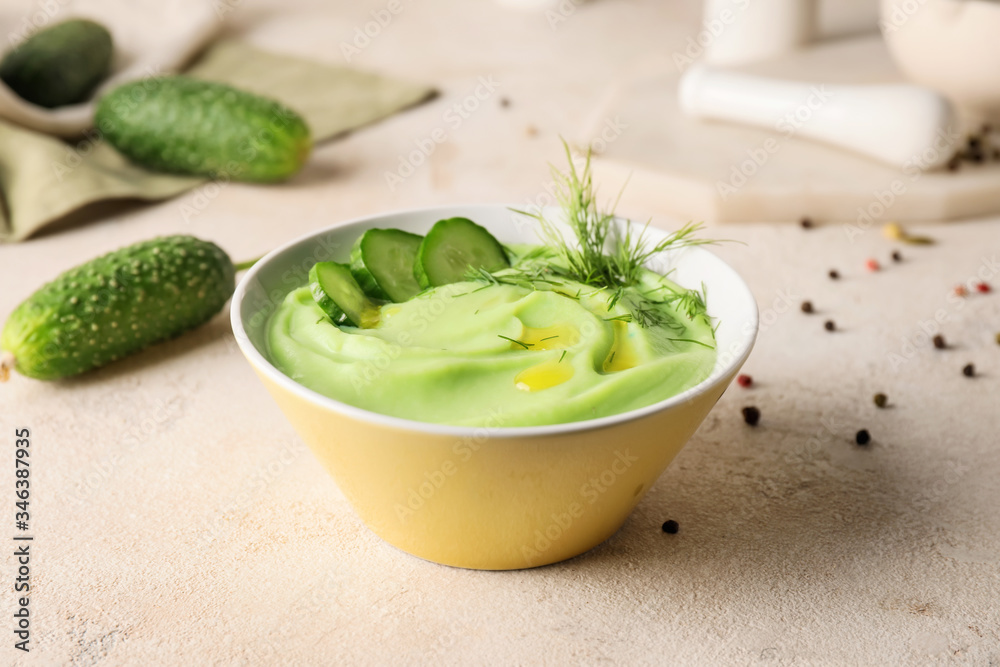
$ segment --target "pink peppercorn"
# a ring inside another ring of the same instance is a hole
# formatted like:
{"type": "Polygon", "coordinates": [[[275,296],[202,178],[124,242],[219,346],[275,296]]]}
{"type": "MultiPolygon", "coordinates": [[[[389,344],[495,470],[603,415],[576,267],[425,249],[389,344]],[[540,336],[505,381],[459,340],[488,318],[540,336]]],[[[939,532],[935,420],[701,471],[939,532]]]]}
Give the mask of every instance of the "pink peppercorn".
{"type": "Polygon", "coordinates": [[[752,377],[746,374],[740,374],[737,378],[737,384],[742,387],[747,388],[751,386],[753,382],[752,377]]]}

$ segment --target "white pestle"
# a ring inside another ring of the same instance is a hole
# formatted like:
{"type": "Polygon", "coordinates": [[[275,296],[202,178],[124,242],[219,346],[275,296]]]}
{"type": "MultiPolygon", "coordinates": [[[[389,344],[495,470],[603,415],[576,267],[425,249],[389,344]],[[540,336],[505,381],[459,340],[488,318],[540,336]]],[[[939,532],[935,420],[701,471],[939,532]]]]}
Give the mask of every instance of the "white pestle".
{"type": "Polygon", "coordinates": [[[854,86],[803,83],[752,75],[696,64],[688,69],[681,79],[679,93],[681,109],[690,116],[735,122],[774,130],[783,135],[809,138],[854,151],[906,170],[927,170],[942,166],[950,160],[960,139],[957,117],[951,104],[939,94],[919,86],[903,84],[860,85],[854,86]]]}

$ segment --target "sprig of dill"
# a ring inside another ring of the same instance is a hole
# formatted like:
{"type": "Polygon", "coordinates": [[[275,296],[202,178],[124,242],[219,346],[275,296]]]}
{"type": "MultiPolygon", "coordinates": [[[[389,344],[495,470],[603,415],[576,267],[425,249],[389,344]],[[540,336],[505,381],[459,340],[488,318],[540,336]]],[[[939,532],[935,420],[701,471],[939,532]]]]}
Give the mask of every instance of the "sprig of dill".
{"type": "Polygon", "coordinates": [[[609,289],[608,312],[620,304],[631,315],[607,318],[611,320],[633,321],[643,327],[659,326],[680,332],[687,328],[658,305],[673,304],[690,319],[700,315],[707,318],[704,285],[702,291],[680,289],[657,299],[629,289],[639,283],[645,265],[651,258],[669,249],[709,244],[716,241],[695,237],[702,227],[701,223],[689,223],[656,243],[650,243],[646,236],[648,221],[637,234],[630,224],[616,225],[614,210],[622,193],[607,212],[599,207],[591,168],[591,154],[588,149],[583,166],[578,170],[568,145],[564,140],[563,145],[569,165],[568,172],[563,172],[553,165],[551,171],[557,190],[556,196],[574,238],[568,241],[557,227],[539,211],[513,210],[538,221],[546,251],[523,257],[518,267],[486,276],[470,276],[474,279],[519,285],[533,289],[541,282],[568,296],[580,299],[579,291],[575,296],[558,289],[559,280],[573,281],[596,288],[588,296],[609,289]]]}
{"type": "Polygon", "coordinates": [[[649,220],[637,234],[630,225],[617,226],[614,212],[621,194],[608,211],[603,211],[598,204],[591,168],[591,153],[588,149],[582,169],[577,168],[568,145],[564,140],[563,145],[569,165],[567,173],[551,166],[552,175],[557,188],[556,197],[577,244],[569,243],[558,229],[539,211],[514,210],[538,221],[545,242],[565,264],[565,277],[587,285],[612,289],[636,285],[644,266],[650,258],[668,249],[715,243],[714,241],[694,237],[702,227],[701,223],[689,223],[655,244],[651,244],[646,237],[649,220]]]}

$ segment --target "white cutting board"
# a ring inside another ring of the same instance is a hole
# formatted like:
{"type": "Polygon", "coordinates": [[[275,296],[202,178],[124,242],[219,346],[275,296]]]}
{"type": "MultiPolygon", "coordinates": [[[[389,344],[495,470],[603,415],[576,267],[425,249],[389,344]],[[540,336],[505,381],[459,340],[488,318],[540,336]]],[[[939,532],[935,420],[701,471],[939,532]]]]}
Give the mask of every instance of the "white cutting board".
{"type": "MultiPolygon", "coordinates": [[[[958,172],[909,173],[843,150],[769,130],[691,119],[681,114],[676,97],[680,70],[672,55],[660,55],[637,65],[610,91],[582,133],[582,143],[590,142],[595,149],[594,172],[605,194],[616,193],[628,179],[620,205],[622,213],[640,211],[705,222],[796,221],[805,215],[819,222],[854,222],[864,226],[887,220],[906,222],[951,220],[1000,213],[1000,162],[977,165],[964,163],[958,172]]],[[[786,58],[739,68],[743,71],[801,81],[855,84],[902,82],[879,36],[873,35],[816,46],[786,58]]]]}

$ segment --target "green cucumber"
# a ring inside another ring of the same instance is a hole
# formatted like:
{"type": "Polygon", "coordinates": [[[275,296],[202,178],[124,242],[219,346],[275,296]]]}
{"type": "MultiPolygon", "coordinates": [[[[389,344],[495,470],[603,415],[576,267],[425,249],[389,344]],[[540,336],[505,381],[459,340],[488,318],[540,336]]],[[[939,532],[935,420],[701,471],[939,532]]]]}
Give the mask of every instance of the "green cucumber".
{"type": "Polygon", "coordinates": [[[491,272],[511,266],[503,246],[486,229],[466,218],[456,217],[438,221],[427,234],[419,247],[414,268],[415,279],[422,288],[460,282],[466,279],[469,270],[485,270],[491,272]]]}
{"type": "Polygon", "coordinates": [[[313,266],[309,273],[310,289],[313,296],[319,306],[331,319],[336,324],[344,323],[361,328],[374,328],[379,323],[379,307],[366,294],[354,278],[348,265],[335,262],[319,262],[313,266]]]}
{"type": "Polygon", "coordinates": [[[256,182],[280,181],[301,170],[311,150],[310,131],[304,120],[295,112],[276,101],[221,84],[180,76],[167,76],[128,83],[115,89],[99,101],[94,123],[114,148],[134,163],[153,170],[171,173],[256,182]]]}
{"type": "Polygon", "coordinates": [[[422,290],[414,275],[414,267],[416,255],[422,241],[422,236],[396,229],[369,229],[357,240],[351,251],[351,270],[358,283],[367,294],[398,303],[409,300],[422,290]]]}
{"type": "Polygon", "coordinates": [[[0,79],[20,97],[41,107],[54,108],[86,101],[100,82],[108,75],[113,51],[113,42],[110,33],[101,25],[90,20],[75,19],[62,22],[36,33],[5,55],[0,64],[0,79]]]}
{"type": "Polygon", "coordinates": [[[203,324],[220,311],[234,291],[234,266],[228,255],[215,244],[185,235],[158,238],[119,249],[65,272],[38,290],[16,308],[5,323],[0,340],[4,356],[0,376],[2,380],[11,365],[23,375],[42,380],[62,379],[96,368],[203,324]]]}

